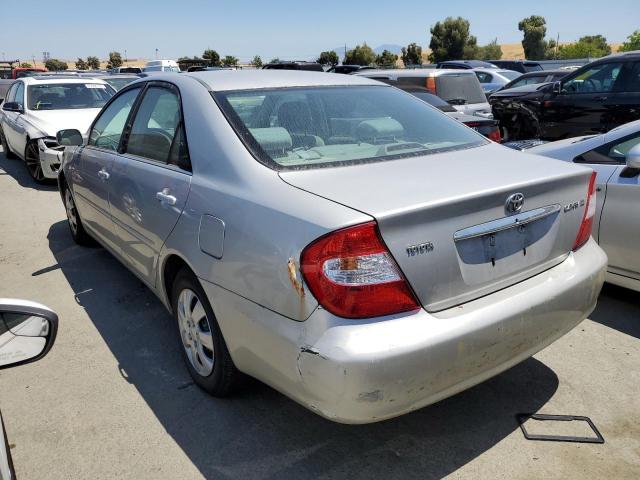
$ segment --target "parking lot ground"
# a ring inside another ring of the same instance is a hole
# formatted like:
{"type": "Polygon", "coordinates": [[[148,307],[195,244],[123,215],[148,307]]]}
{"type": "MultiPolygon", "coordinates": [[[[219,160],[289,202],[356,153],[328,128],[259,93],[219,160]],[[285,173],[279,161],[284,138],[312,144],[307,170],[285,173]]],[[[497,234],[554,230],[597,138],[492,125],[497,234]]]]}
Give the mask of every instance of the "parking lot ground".
{"type": "Polygon", "coordinates": [[[0,372],[0,403],[19,480],[61,479],[336,478],[384,478],[597,479],[640,479],[640,294],[606,285],[596,311],[573,331],[531,359],[481,385],[422,410],[378,424],[351,426],[335,424],[319,417],[257,381],[248,380],[233,399],[213,399],[193,385],[181,359],[172,319],[157,300],[140,282],[103,249],[79,247],[72,244],[60,198],[54,186],[37,186],[31,181],[21,160],[9,160],[0,152],[0,296],[26,298],[47,304],[60,315],[60,330],[53,351],[40,362],[0,372]],[[525,441],[514,417],[519,411],[590,416],[607,440],[603,445],[525,441]]]}

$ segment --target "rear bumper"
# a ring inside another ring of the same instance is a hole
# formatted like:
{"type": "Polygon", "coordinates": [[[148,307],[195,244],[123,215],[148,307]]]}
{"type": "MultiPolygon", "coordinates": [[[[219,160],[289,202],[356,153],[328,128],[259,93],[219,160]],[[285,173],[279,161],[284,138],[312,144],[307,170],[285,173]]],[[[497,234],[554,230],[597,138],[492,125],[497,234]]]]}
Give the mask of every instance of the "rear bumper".
{"type": "Polygon", "coordinates": [[[213,304],[234,310],[216,313],[233,358],[238,368],[268,383],[300,403],[331,420],[344,423],[367,423],[394,417],[431,404],[477,384],[528,358],[572,329],[593,310],[605,277],[607,256],[592,239],[584,247],[570,255],[562,264],[513,286],[455,308],[433,314],[423,310],[418,313],[365,321],[353,321],[335,317],[320,308],[304,323],[285,319],[258,307],[256,311],[236,298],[230,307],[223,297],[230,294],[210,285],[204,287],[212,297],[213,304]],[[235,313],[235,318],[224,318],[235,313]]]}

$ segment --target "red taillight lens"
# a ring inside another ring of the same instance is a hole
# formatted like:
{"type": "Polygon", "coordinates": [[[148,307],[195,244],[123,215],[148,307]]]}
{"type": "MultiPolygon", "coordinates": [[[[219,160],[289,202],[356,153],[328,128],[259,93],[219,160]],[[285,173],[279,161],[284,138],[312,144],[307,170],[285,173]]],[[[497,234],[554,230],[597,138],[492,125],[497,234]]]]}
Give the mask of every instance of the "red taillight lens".
{"type": "Polygon", "coordinates": [[[420,309],[419,305],[405,278],[381,239],[375,221],[335,231],[316,240],[304,249],[301,256],[301,271],[309,288],[320,304],[331,313],[346,318],[367,318],[392,314],[420,309]]]}
{"type": "Polygon", "coordinates": [[[574,251],[578,249],[588,241],[592,233],[593,222],[596,209],[596,173],[592,172],[590,180],[584,215],[582,221],[580,228],[573,247],[574,251]]]}
{"type": "Polygon", "coordinates": [[[498,127],[495,127],[486,137],[493,141],[499,143],[502,141],[500,130],[498,127]]]}
{"type": "Polygon", "coordinates": [[[437,93],[436,85],[436,81],[435,77],[427,77],[426,80],[426,84],[425,84],[427,91],[428,91],[432,94],[436,95],[437,93]]]}

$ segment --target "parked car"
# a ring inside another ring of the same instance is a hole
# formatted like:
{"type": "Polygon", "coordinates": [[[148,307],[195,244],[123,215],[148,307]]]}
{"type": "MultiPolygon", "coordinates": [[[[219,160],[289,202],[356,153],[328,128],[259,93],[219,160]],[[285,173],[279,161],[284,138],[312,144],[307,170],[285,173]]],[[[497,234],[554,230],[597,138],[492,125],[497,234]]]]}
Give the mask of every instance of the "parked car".
{"type": "Polygon", "coordinates": [[[543,71],[543,66],[539,63],[534,61],[520,60],[490,60],[490,63],[502,69],[506,69],[522,73],[527,73],[532,72],[543,71]]]}
{"type": "Polygon", "coordinates": [[[297,70],[312,71],[323,72],[324,70],[321,64],[313,62],[299,61],[284,61],[280,62],[270,63],[263,65],[263,69],[290,70],[297,70]]]}
{"type": "Polygon", "coordinates": [[[97,77],[108,83],[116,91],[120,90],[125,86],[134,81],[142,77],[138,75],[126,74],[115,74],[111,75],[107,75],[99,77],[97,77]]]}
{"type": "Polygon", "coordinates": [[[526,359],[570,330],[593,310],[605,275],[607,257],[590,237],[591,205],[595,202],[592,170],[541,157],[525,156],[496,144],[412,96],[386,85],[357,76],[248,70],[235,72],[202,72],[144,78],[120,90],[93,123],[86,145],[77,131],[59,131],[59,143],[67,145],[58,181],[72,236],[78,244],[96,238],[150,287],[174,315],[187,367],[197,385],[217,396],[229,394],[240,370],[263,381],[328,419],[349,423],[375,422],[412,411],[472,386],[526,359]],[[564,212],[559,206],[575,202],[580,206],[564,212]]]}
{"type": "Polygon", "coordinates": [[[527,152],[590,167],[597,173],[596,183],[598,193],[594,219],[593,235],[607,254],[609,259],[607,281],[614,284],[640,291],[640,256],[637,250],[637,241],[640,237],[640,209],[636,208],[640,203],[640,120],[616,128],[604,134],[594,136],[578,137],[547,143],[529,148],[527,152]]]}
{"type": "Polygon", "coordinates": [[[536,71],[523,74],[503,86],[500,90],[506,90],[511,88],[515,88],[533,84],[537,84],[553,82],[557,81],[565,77],[571,71],[564,69],[560,69],[558,70],[536,71]]]}
{"type": "MultiPolygon", "coordinates": [[[[10,299],[0,299],[0,370],[14,367],[37,361],[45,357],[54,344],[57,332],[58,322],[58,317],[53,311],[43,305],[30,301],[10,299]]],[[[6,431],[2,416],[0,413],[0,480],[15,480],[15,473],[6,431]]]]}
{"type": "MultiPolygon", "coordinates": [[[[144,67],[143,72],[172,72],[179,73],[180,69],[177,63],[173,60],[168,60],[155,60],[147,62],[144,67]]],[[[141,71],[136,73],[142,73],[141,71]]]]}
{"type": "Polygon", "coordinates": [[[402,89],[410,87],[426,88],[428,92],[434,94],[453,105],[455,109],[464,114],[481,116],[485,118],[492,118],[491,108],[476,76],[473,71],[434,69],[386,69],[384,70],[369,70],[355,73],[352,75],[363,76],[390,84],[402,89]]]}
{"type": "Polygon", "coordinates": [[[547,140],[555,140],[577,136],[602,133],[620,125],[640,118],[640,51],[611,55],[595,61],[567,74],[564,78],[552,84],[532,85],[500,91],[491,95],[490,100],[495,118],[500,122],[504,137],[515,140],[519,139],[540,138],[547,140]]]}
{"type": "Polygon", "coordinates": [[[327,70],[328,74],[329,73],[350,74],[356,72],[366,70],[374,70],[374,67],[358,65],[335,65],[327,70]]]}
{"type": "Polygon", "coordinates": [[[451,60],[437,63],[436,66],[437,69],[463,69],[486,68],[498,68],[497,66],[491,63],[483,61],[475,60],[451,60]]]}
{"type": "Polygon", "coordinates": [[[503,87],[510,82],[516,79],[522,75],[521,73],[509,70],[505,70],[492,68],[474,68],[473,70],[478,78],[479,81],[482,88],[485,93],[489,94],[503,87]]]}
{"type": "Polygon", "coordinates": [[[62,149],[55,139],[56,131],[65,128],[75,128],[85,133],[100,110],[116,91],[110,85],[98,78],[58,77],[27,77],[16,80],[7,93],[7,97],[0,109],[0,140],[7,158],[15,155],[25,161],[27,169],[34,180],[38,182],[56,178],[60,166],[62,149]]]}
{"type": "Polygon", "coordinates": [[[143,68],[139,67],[125,66],[120,66],[122,67],[117,67],[109,70],[108,73],[111,74],[139,74],[143,72],[143,68]]]}

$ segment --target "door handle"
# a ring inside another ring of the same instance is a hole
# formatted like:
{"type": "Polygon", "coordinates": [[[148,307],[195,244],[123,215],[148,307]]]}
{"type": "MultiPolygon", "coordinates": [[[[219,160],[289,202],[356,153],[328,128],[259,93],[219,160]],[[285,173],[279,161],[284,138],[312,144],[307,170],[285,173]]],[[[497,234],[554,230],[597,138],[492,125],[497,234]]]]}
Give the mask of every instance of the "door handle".
{"type": "Polygon", "coordinates": [[[164,203],[172,206],[175,205],[177,200],[175,196],[168,194],[169,190],[167,189],[162,190],[164,191],[158,192],[156,194],[156,199],[162,203],[164,203]]]}
{"type": "Polygon", "coordinates": [[[107,180],[109,179],[110,175],[103,167],[99,172],[98,170],[98,175],[101,179],[106,181],[107,180]]]}

